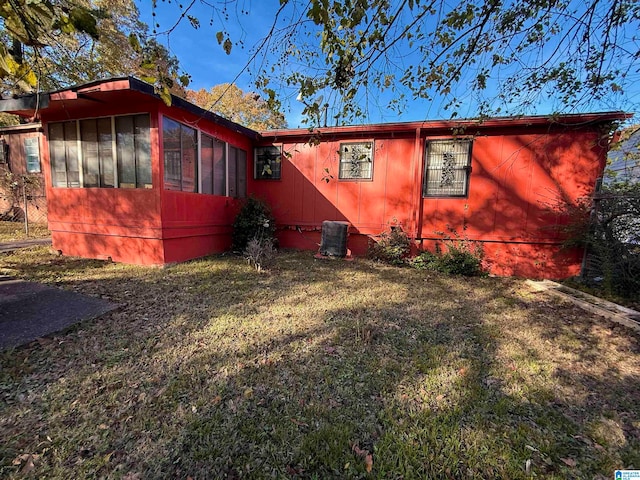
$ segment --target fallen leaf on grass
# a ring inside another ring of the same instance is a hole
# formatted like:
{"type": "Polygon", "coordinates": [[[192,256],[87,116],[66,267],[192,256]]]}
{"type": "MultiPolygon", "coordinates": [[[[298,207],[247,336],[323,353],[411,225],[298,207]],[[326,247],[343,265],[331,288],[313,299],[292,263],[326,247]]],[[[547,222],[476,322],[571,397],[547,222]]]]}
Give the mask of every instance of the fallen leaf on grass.
{"type": "Polygon", "coordinates": [[[291,422],[299,426],[309,427],[308,426],[308,424],[297,420],[298,419],[292,418],[291,417],[291,422]]]}
{"type": "Polygon", "coordinates": [[[20,472],[22,474],[27,474],[35,468],[35,463],[39,460],[39,455],[35,454],[22,454],[15,458],[12,463],[14,465],[22,465],[20,472]]]}
{"type": "Polygon", "coordinates": [[[577,464],[576,460],[575,460],[571,458],[561,458],[561,461],[567,465],[568,466],[574,468],[577,464]]]}
{"type": "Polygon", "coordinates": [[[366,471],[369,473],[372,471],[373,463],[372,453],[371,455],[368,451],[369,450],[361,449],[358,444],[354,443],[352,446],[352,450],[355,454],[364,459],[365,467],[366,471]]]}
{"type": "Polygon", "coordinates": [[[324,350],[327,355],[335,356],[339,355],[339,354],[336,348],[331,346],[326,346],[325,345],[324,350]]]}
{"type": "Polygon", "coordinates": [[[368,473],[369,473],[372,471],[373,463],[372,455],[371,454],[367,454],[365,458],[365,468],[368,473]]]}

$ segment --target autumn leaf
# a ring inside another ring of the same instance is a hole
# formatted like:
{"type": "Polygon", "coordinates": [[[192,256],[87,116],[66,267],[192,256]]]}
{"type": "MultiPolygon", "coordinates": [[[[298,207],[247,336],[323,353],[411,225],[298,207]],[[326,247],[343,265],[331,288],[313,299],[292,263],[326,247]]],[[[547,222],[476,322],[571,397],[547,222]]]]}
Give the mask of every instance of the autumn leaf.
{"type": "Polygon", "coordinates": [[[577,463],[576,460],[575,460],[571,458],[561,458],[561,461],[567,465],[568,466],[572,468],[576,467],[577,463]]]}
{"type": "Polygon", "coordinates": [[[370,455],[369,450],[361,449],[357,443],[352,444],[352,451],[359,457],[363,458],[365,464],[365,468],[367,472],[371,472],[373,465],[373,458],[371,453],[370,455]]]}
{"type": "Polygon", "coordinates": [[[371,454],[367,454],[365,457],[364,462],[365,460],[365,468],[368,473],[369,473],[372,471],[373,463],[373,459],[371,454]]]}

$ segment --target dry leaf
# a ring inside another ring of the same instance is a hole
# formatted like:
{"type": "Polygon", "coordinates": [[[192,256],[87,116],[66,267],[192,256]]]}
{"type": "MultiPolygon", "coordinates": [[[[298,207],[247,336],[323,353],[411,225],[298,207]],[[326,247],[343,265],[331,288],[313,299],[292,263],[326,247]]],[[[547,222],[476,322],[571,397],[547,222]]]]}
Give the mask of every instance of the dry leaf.
{"type": "Polygon", "coordinates": [[[24,475],[32,471],[35,467],[35,463],[38,459],[40,455],[34,454],[22,454],[15,458],[12,463],[14,465],[20,465],[24,464],[19,472],[24,475]]]}
{"type": "Polygon", "coordinates": [[[324,349],[326,354],[329,355],[334,355],[332,356],[338,355],[338,352],[336,348],[331,346],[325,346],[324,349]]]}
{"type": "Polygon", "coordinates": [[[365,457],[365,468],[368,473],[369,473],[372,471],[373,463],[373,459],[371,454],[367,454],[365,457]]]}
{"type": "Polygon", "coordinates": [[[355,454],[359,456],[364,457],[369,453],[367,450],[360,449],[358,444],[354,443],[352,446],[352,450],[355,454]]]}
{"type": "Polygon", "coordinates": [[[570,458],[561,458],[561,461],[567,465],[568,466],[573,468],[575,467],[577,463],[574,459],[570,458]]]}
{"type": "Polygon", "coordinates": [[[298,419],[292,418],[291,417],[291,422],[299,426],[309,427],[307,426],[309,425],[305,423],[297,420],[298,419]]]}

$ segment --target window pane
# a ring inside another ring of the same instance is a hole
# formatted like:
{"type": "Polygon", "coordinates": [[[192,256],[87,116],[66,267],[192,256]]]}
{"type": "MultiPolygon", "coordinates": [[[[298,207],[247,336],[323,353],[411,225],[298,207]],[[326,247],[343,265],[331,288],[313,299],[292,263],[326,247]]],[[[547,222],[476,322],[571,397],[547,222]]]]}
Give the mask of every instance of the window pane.
{"type": "Polygon", "coordinates": [[[164,164],[164,188],[170,190],[181,190],[181,159],[180,136],[180,124],[168,118],[163,117],[163,142],[164,164]]]}
{"type": "Polygon", "coordinates": [[[139,188],[151,188],[152,184],[151,167],[150,142],[150,120],[149,115],[138,115],[134,117],[135,129],[135,151],[136,173],[137,180],[136,185],[139,188]]]}
{"type": "Polygon", "coordinates": [[[133,117],[127,116],[125,117],[119,117],[115,118],[117,155],[119,187],[124,188],[136,188],[135,155],[134,128],[133,117]]]}
{"type": "Polygon", "coordinates": [[[52,178],[52,185],[55,187],[67,187],[66,166],[66,156],[64,142],[64,125],[61,123],[51,123],[49,126],[49,142],[52,178]]]}
{"type": "Polygon", "coordinates": [[[467,194],[468,175],[470,160],[470,150],[471,142],[466,140],[429,141],[427,148],[427,162],[425,188],[424,196],[463,196],[467,194]]]}
{"type": "Polygon", "coordinates": [[[28,173],[39,173],[41,170],[40,166],[39,143],[39,137],[30,137],[25,139],[24,143],[26,158],[26,168],[28,173]]]}
{"type": "Polygon", "coordinates": [[[373,149],[373,142],[360,142],[358,143],[344,143],[340,144],[340,158],[339,179],[372,179],[373,149]]]}
{"type": "Polygon", "coordinates": [[[64,122],[64,144],[66,165],[67,181],[67,187],[80,187],[78,152],[76,121],[64,122]]]}
{"type": "Polygon", "coordinates": [[[96,120],[84,120],[80,122],[81,143],[83,167],[83,187],[99,187],[99,182],[98,141],[97,125],[96,120]]]}
{"type": "Polygon", "coordinates": [[[266,146],[264,147],[256,147],[255,152],[255,179],[281,179],[281,147],[277,146],[266,146]]]}
{"type": "Polygon", "coordinates": [[[213,194],[222,196],[226,195],[226,165],[225,161],[226,153],[225,143],[214,138],[214,150],[213,154],[214,170],[214,179],[213,194]]]}
{"type": "Polygon", "coordinates": [[[114,170],[112,137],[111,122],[111,118],[103,118],[97,120],[98,146],[98,153],[100,173],[100,186],[105,187],[114,187],[114,170]]]}
{"type": "Polygon", "coordinates": [[[193,192],[197,191],[196,177],[197,171],[197,134],[196,130],[181,124],[182,168],[182,191],[193,192]]]}
{"type": "Polygon", "coordinates": [[[238,149],[229,145],[228,177],[228,195],[231,197],[235,197],[237,194],[237,177],[236,173],[237,169],[237,157],[238,149]]]}
{"type": "Polygon", "coordinates": [[[247,163],[246,159],[247,155],[245,151],[238,149],[237,154],[237,169],[236,173],[237,177],[237,197],[242,198],[246,197],[246,177],[247,163]]]}
{"type": "Polygon", "coordinates": [[[201,184],[202,188],[201,192],[207,194],[213,194],[213,149],[214,139],[207,135],[201,134],[201,184]]]}

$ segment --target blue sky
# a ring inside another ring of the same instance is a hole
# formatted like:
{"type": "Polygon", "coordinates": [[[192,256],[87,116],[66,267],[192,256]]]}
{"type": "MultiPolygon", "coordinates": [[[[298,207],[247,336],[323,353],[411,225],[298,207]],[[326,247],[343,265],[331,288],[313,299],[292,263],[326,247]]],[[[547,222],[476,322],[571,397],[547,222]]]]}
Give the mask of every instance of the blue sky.
{"type": "MultiPolygon", "coordinates": [[[[233,11],[229,13],[229,20],[223,26],[222,19],[212,14],[212,9],[196,0],[188,12],[200,21],[200,29],[194,29],[186,17],[167,35],[162,33],[172,28],[180,16],[179,4],[173,0],[169,2],[159,1],[156,10],[158,40],[164,45],[179,59],[181,67],[192,76],[189,88],[196,90],[203,88],[207,89],[216,84],[234,82],[244,91],[252,91],[256,90],[248,70],[243,70],[254,48],[268,32],[279,4],[279,0],[238,1],[239,12],[233,11]],[[234,45],[230,55],[226,54],[216,40],[216,33],[226,27],[232,39],[241,41],[242,45],[234,45]],[[236,14],[242,22],[231,22],[236,14]]],[[[383,105],[390,99],[390,94],[385,94],[372,102],[366,123],[374,123],[449,118],[450,112],[444,110],[437,102],[413,101],[401,115],[386,110],[383,105]]],[[[296,100],[296,92],[292,91],[280,97],[288,126],[292,128],[303,127],[301,115],[304,105],[296,100]]],[[[140,18],[151,27],[153,22],[150,0],[136,0],[140,11],[140,18]]],[[[467,109],[461,112],[460,116],[472,117],[476,114],[475,103],[469,102],[467,109]]],[[[184,6],[190,3],[186,0],[184,6]]]]}
{"type": "MultiPolygon", "coordinates": [[[[279,0],[238,0],[230,3],[232,8],[226,21],[215,14],[213,9],[199,0],[194,0],[189,12],[200,21],[200,29],[194,29],[185,17],[169,35],[159,35],[158,40],[170,49],[171,53],[178,57],[182,68],[192,76],[190,88],[197,90],[201,88],[207,89],[216,84],[234,82],[245,91],[255,91],[250,69],[245,68],[254,48],[268,32],[280,3],[279,0]],[[216,40],[216,31],[229,30],[230,37],[235,42],[230,55],[226,54],[216,40]]],[[[449,118],[451,113],[443,108],[444,101],[411,101],[406,109],[400,114],[386,110],[383,105],[390,99],[384,94],[370,100],[366,123],[397,121],[414,121],[449,118]]],[[[157,1],[156,20],[160,25],[155,29],[160,33],[172,28],[180,16],[180,3],[173,0],[157,1]]],[[[296,98],[296,91],[288,91],[280,97],[289,126],[293,128],[303,126],[301,113],[304,106],[296,98]]],[[[458,112],[458,117],[474,117],[477,113],[477,101],[469,92],[463,89],[457,91],[464,104],[458,112]]],[[[547,114],[557,110],[553,95],[549,95],[536,104],[534,111],[526,113],[547,114]]],[[[140,13],[140,18],[151,27],[155,22],[152,16],[150,0],[136,0],[140,13]]],[[[616,105],[601,104],[590,107],[590,111],[601,111],[615,109],[616,105]]],[[[640,86],[632,86],[631,98],[640,99],[640,86]]],[[[184,8],[193,0],[184,0],[184,8]]]]}

